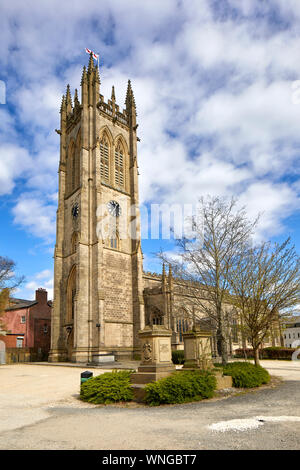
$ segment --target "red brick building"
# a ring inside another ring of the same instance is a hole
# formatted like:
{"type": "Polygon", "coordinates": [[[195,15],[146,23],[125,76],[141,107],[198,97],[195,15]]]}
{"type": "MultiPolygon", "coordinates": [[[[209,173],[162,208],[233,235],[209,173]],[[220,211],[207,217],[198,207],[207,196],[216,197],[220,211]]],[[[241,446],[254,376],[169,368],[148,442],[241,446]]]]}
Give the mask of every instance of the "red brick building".
{"type": "Polygon", "coordinates": [[[4,329],[7,335],[1,335],[0,339],[5,342],[6,348],[31,348],[41,356],[46,359],[50,348],[51,318],[51,310],[52,302],[48,300],[48,292],[41,288],[36,291],[35,300],[28,300],[13,298],[10,299],[9,304],[1,321],[5,325],[4,329]]]}

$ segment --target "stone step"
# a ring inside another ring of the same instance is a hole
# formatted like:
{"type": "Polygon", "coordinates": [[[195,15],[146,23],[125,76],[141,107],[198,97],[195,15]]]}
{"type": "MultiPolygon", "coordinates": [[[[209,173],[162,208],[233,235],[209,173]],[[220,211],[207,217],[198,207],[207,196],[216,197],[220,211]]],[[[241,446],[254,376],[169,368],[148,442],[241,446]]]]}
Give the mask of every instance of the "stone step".
{"type": "Polygon", "coordinates": [[[145,384],[136,384],[132,385],[132,388],[134,396],[134,400],[139,403],[140,403],[144,402],[145,394],[146,396],[145,388],[145,384]]]}
{"type": "Polygon", "coordinates": [[[139,372],[138,370],[138,372],[131,375],[131,383],[136,384],[145,384],[149,383],[154,382],[163,378],[170,376],[170,371],[155,372],[151,373],[147,372],[139,372]]]}

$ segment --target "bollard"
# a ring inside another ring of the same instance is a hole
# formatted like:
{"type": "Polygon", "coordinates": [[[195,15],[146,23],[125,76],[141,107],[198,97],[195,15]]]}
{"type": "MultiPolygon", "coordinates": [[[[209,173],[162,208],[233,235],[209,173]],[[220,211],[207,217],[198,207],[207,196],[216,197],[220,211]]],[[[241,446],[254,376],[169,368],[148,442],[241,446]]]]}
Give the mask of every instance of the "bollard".
{"type": "Polygon", "coordinates": [[[86,371],[81,373],[81,384],[85,382],[91,378],[93,377],[93,373],[89,371],[86,371]]]}

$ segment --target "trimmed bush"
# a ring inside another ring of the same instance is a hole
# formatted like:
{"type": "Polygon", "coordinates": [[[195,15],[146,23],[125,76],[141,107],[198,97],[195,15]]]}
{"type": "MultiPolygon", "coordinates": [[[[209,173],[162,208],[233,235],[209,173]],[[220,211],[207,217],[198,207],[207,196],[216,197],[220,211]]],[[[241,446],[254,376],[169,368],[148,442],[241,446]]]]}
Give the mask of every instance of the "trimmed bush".
{"type": "Polygon", "coordinates": [[[214,391],[216,388],[216,379],[213,373],[209,371],[179,371],[174,373],[170,376],[153,383],[148,384],[145,388],[146,394],[145,399],[146,403],[152,406],[156,406],[162,404],[170,404],[183,403],[193,401],[199,401],[205,398],[210,398],[214,395],[214,391]]]}
{"type": "Polygon", "coordinates": [[[80,398],[84,401],[96,404],[106,404],[124,401],[131,401],[133,398],[133,390],[132,392],[130,377],[133,371],[114,371],[102,374],[92,378],[81,384],[80,394],[80,398]]]}
{"type": "MultiPolygon", "coordinates": [[[[266,359],[287,360],[291,360],[292,355],[295,350],[294,348],[274,347],[267,347],[260,350],[259,351],[259,357],[262,359],[266,359]]],[[[234,351],[234,356],[237,358],[243,358],[245,357],[244,350],[242,349],[238,349],[234,351]]],[[[248,348],[245,350],[247,358],[252,358],[254,357],[253,350],[252,348],[248,348]]]]}
{"type": "Polygon", "coordinates": [[[276,359],[287,360],[291,360],[292,355],[296,349],[292,348],[276,347],[268,347],[263,349],[262,354],[262,358],[265,359],[276,359]]]}
{"type": "Polygon", "coordinates": [[[173,350],[172,353],[172,362],[175,364],[184,364],[184,350],[173,350]]]}
{"type": "MultiPolygon", "coordinates": [[[[245,352],[247,358],[253,358],[254,356],[253,349],[251,348],[246,348],[245,350],[241,348],[240,349],[236,349],[234,352],[234,357],[237,358],[245,358],[245,352]]],[[[259,353],[260,355],[260,350],[259,353]]]]}
{"type": "Polygon", "coordinates": [[[239,388],[251,388],[258,387],[269,382],[270,376],[267,370],[260,366],[257,366],[248,362],[234,362],[226,365],[223,369],[223,374],[226,375],[232,376],[233,386],[239,388]]]}

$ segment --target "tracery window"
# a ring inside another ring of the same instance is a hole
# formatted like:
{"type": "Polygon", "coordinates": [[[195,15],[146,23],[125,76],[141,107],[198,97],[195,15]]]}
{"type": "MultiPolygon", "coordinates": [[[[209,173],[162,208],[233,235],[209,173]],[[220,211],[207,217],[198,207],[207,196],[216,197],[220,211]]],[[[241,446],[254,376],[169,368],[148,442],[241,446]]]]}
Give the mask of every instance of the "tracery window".
{"type": "Polygon", "coordinates": [[[155,325],[163,325],[163,315],[159,308],[152,306],[150,310],[150,324],[155,325]]]}
{"type": "Polygon", "coordinates": [[[108,139],[106,135],[104,133],[100,142],[100,149],[101,169],[101,180],[108,183],[109,181],[109,174],[110,170],[109,165],[109,146],[108,139]]]}
{"type": "Polygon", "coordinates": [[[183,340],[183,333],[187,332],[189,328],[188,320],[182,318],[178,318],[180,319],[177,319],[177,331],[179,334],[179,341],[182,342],[183,340]]]}
{"type": "Polygon", "coordinates": [[[74,265],[72,269],[71,269],[67,284],[67,315],[66,319],[67,323],[68,323],[74,320],[75,308],[76,285],[76,268],[74,265]]]}
{"type": "Polygon", "coordinates": [[[125,157],[124,155],[125,153],[122,145],[120,141],[119,141],[116,147],[115,152],[115,185],[119,187],[124,187],[125,180],[124,175],[124,161],[125,157]]]}
{"type": "Polygon", "coordinates": [[[68,148],[67,159],[67,192],[70,193],[75,189],[75,174],[76,170],[75,163],[75,148],[74,141],[71,141],[68,148]]]}
{"type": "Polygon", "coordinates": [[[236,319],[233,319],[232,322],[232,340],[234,343],[238,343],[238,324],[236,319]]]}
{"type": "Polygon", "coordinates": [[[78,241],[78,233],[76,232],[74,233],[73,233],[71,241],[71,254],[73,254],[77,251],[78,241]]]}

